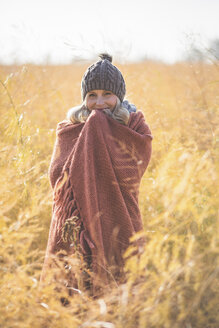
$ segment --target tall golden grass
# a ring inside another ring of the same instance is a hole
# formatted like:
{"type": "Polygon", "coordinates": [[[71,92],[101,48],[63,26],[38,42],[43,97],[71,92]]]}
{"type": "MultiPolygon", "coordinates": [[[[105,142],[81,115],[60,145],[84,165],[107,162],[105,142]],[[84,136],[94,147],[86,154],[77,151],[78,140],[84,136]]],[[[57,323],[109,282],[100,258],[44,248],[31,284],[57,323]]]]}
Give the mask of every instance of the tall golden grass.
{"type": "Polygon", "coordinates": [[[127,84],[127,98],[143,111],[154,136],[152,159],[142,180],[139,201],[147,240],[147,244],[140,257],[129,256],[129,249],[126,254],[127,283],[114,288],[99,299],[92,300],[86,293],[76,294],[70,299],[68,306],[62,306],[61,298],[67,297],[65,290],[49,283],[45,288],[39,288],[39,279],[46,247],[52,207],[52,193],[47,173],[55,138],[55,131],[57,123],[65,118],[68,108],[80,103],[80,80],[85,69],[85,65],[53,66],[0,66],[0,182],[1,199],[0,204],[0,280],[1,284],[0,309],[0,327],[44,328],[77,327],[133,328],[137,327],[158,328],[168,327],[175,328],[219,328],[218,301],[219,297],[218,282],[219,271],[218,264],[219,247],[218,232],[218,196],[219,85],[219,63],[212,64],[198,63],[193,64],[181,63],[173,65],[151,62],[120,66],[127,84]]]}

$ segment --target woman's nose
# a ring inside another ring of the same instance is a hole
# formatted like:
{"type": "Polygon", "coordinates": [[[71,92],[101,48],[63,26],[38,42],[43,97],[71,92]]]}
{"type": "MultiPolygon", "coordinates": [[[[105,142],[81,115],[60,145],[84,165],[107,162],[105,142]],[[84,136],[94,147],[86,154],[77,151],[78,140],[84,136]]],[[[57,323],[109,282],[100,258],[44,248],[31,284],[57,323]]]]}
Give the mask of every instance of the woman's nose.
{"type": "Polygon", "coordinates": [[[100,97],[97,97],[96,102],[97,105],[103,105],[104,104],[104,100],[102,96],[98,96],[100,97]]]}

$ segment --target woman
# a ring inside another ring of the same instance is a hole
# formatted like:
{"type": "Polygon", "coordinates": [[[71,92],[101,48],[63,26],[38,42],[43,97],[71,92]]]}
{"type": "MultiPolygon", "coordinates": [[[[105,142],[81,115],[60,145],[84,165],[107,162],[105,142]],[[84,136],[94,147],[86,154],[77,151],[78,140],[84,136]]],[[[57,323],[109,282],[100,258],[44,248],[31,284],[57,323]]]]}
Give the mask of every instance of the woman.
{"type": "Polygon", "coordinates": [[[54,191],[53,216],[51,224],[44,267],[41,280],[45,278],[47,270],[56,264],[60,266],[56,260],[57,256],[62,257],[65,265],[60,276],[69,290],[85,287],[96,290],[101,286],[105,286],[111,281],[118,282],[122,279],[123,254],[129,245],[129,238],[143,228],[138,203],[138,196],[140,180],[147,167],[150,160],[152,135],[141,111],[136,112],[135,106],[124,100],[126,89],[122,74],[112,63],[112,57],[107,54],[101,54],[99,60],[88,68],[83,77],[81,86],[83,103],[79,106],[71,109],[67,115],[67,119],[58,124],[56,141],[49,171],[51,184],[54,191]],[[80,271],[76,270],[79,261],[80,271]]]}

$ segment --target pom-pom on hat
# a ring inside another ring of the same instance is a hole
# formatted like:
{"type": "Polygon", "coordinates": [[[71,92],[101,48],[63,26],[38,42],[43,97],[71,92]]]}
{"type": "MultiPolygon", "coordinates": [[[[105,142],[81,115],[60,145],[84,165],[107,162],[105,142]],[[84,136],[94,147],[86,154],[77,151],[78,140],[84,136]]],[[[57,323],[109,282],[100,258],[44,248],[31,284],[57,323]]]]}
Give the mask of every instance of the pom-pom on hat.
{"type": "Polygon", "coordinates": [[[120,100],[122,102],[124,98],[126,92],[126,88],[124,79],[121,72],[117,67],[112,64],[112,56],[106,53],[99,54],[100,60],[88,67],[83,77],[81,85],[82,99],[84,100],[86,95],[89,91],[96,90],[105,90],[113,92],[120,100]]]}

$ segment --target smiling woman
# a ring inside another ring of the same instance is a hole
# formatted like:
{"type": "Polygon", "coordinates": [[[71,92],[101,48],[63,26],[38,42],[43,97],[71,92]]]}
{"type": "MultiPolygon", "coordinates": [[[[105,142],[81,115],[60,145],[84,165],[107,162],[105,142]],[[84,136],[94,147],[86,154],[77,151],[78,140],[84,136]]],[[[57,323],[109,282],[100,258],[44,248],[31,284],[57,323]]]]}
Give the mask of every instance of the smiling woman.
{"type": "Polygon", "coordinates": [[[69,118],[59,123],[57,130],[57,138],[49,170],[51,184],[54,191],[53,215],[51,223],[44,267],[41,278],[42,282],[46,275],[47,270],[51,271],[54,266],[54,257],[64,253],[64,266],[59,277],[71,292],[76,289],[88,289],[95,296],[112,283],[118,283],[124,281],[123,264],[124,266],[123,253],[130,244],[130,237],[143,228],[138,202],[139,184],[150,160],[152,135],[148,126],[145,122],[143,114],[124,100],[125,92],[125,83],[121,73],[111,62],[112,58],[108,55],[102,54],[99,61],[88,68],[82,80],[82,105],[74,108],[70,111],[69,118]],[[75,262],[71,265],[71,259],[76,257],[81,262],[79,275],[75,269],[75,262]]]}
{"type": "Polygon", "coordinates": [[[92,91],[87,93],[85,100],[85,105],[90,111],[93,110],[97,110],[110,109],[111,113],[115,107],[117,103],[117,96],[110,91],[102,90],[94,90],[92,91]]]}
{"type": "Polygon", "coordinates": [[[71,108],[66,117],[73,123],[81,123],[86,121],[92,110],[103,110],[104,113],[116,120],[123,125],[127,125],[129,120],[130,112],[135,112],[136,110],[135,106],[129,103],[127,100],[123,101],[125,90],[125,83],[121,73],[116,67],[111,64],[112,58],[111,56],[104,54],[100,54],[101,60],[89,67],[85,73],[82,80],[82,97],[83,101],[81,105],[71,108]],[[84,82],[88,80],[88,83],[84,82]],[[113,83],[115,79],[116,83],[113,83]],[[98,87],[100,89],[94,89],[98,87]]]}

